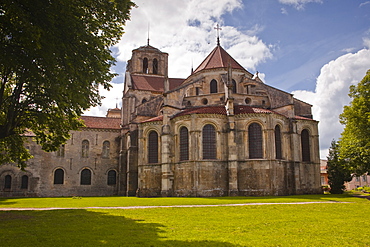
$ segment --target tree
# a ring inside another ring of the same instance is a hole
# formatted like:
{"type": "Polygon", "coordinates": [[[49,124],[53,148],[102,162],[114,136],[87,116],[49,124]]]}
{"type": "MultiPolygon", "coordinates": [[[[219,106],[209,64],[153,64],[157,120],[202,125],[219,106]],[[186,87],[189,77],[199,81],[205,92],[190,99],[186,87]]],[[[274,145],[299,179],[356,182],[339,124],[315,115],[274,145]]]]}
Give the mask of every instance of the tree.
{"type": "Polygon", "coordinates": [[[69,138],[69,131],[77,129],[84,125],[78,118],[86,109],[99,104],[101,100],[98,89],[99,84],[109,90],[111,79],[116,75],[109,71],[115,61],[109,48],[118,42],[123,33],[123,27],[131,9],[135,4],[128,0],[2,0],[0,4],[0,155],[0,164],[14,162],[23,168],[31,156],[24,146],[24,134],[28,131],[33,133],[35,139],[45,151],[54,151],[69,138]]]}
{"type": "Polygon", "coordinates": [[[329,150],[329,156],[327,157],[328,161],[327,162],[327,169],[328,177],[330,188],[330,192],[333,194],[342,194],[345,188],[344,183],[348,181],[351,181],[352,177],[350,172],[346,169],[345,162],[346,161],[341,160],[339,156],[339,146],[338,144],[334,139],[331,144],[331,146],[329,150]]]}
{"type": "Polygon", "coordinates": [[[349,106],[345,106],[343,112],[340,116],[341,123],[345,125],[344,130],[341,135],[341,138],[339,143],[340,147],[340,155],[341,159],[345,159],[347,161],[347,165],[350,170],[357,175],[361,175],[367,172],[370,172],[370,70],[368,70],[366,75],[357,86],[353,85],[351,86],[349,95],[352,99],[349,106]]]}

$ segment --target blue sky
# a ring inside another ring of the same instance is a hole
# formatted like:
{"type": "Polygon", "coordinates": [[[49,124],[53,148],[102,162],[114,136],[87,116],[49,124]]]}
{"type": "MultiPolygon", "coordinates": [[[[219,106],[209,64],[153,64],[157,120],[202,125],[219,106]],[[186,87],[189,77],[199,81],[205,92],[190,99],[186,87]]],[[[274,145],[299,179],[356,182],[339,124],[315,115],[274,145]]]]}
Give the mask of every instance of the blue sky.
{"type": "Polygon", "coordinates": [[[242,65],[251,73],[260,72],[260,76],[266,84],[294,94],[295,97],[313,105],[314,119],[319,121],[321,158],[325,158],[332,139],[338,139],[343,128],[339,123],[339,117],[344,105],[349,103],[348,88],[362,79],[370,67],[370,1],[366,0],[216,0],[158,0],[154,1],[136,0],[137,7],[131,11],[131,20],[126,23],[125,32],[119,44],[112,48],[118,64],[111,69],[119,74],[112,82],[114,87],[110,92],[102,91],[106,98],[101,107],[92,109],[85,114],[104,116],[108,108],[119,106],[123,88],[123,75],[127,60],[130,59],[132,50],[146,44],[149,30],[150,44],[164,52],[169,53],[169,77],[185,78],[190,75],[191,67],[196,68],[216,45],[216,24],[220,25],[222,29],[220,33],[221,45],[242,65]]]}
{"type": "Polygon", "coordinates": [[[285,5],[277,1],[264,0],[246,1],[243,9],[235,11],[230,15],[225,16],[227,24],[243,28],[250,29],[254,26],[258,26],[261,30],[258,34],[259,38],[266,43],[276,46],[273,58],[258,66],[258,70],[266,74],[266,82],[288,91],[300,89],[314,90],[317,76],[319,75],[321,67],[330,61],[346,53],[360,50],[364,47],[362,38],[370,27],[370,3],[362,5],[366,1],[346,0],[333,0],[309,3],[298,9],[293,5],[285,5]]]}

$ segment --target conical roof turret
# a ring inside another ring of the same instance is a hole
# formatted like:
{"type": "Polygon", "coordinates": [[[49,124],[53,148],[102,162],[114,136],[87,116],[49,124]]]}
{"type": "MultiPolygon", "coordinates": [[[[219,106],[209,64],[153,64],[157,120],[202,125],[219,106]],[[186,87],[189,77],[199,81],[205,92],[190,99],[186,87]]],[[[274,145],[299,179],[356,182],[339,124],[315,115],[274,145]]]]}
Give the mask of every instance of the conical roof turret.
{"type": "Polygon", "coordinates": [[[220,68],[228,68],[229,64],[230,64],[232,69],[239,69],[246,70],[219,45],[217,45],[213,50],[198,67],[194,72],[195,73],[199,72],[199,71],[207,69],[220,68]]]}

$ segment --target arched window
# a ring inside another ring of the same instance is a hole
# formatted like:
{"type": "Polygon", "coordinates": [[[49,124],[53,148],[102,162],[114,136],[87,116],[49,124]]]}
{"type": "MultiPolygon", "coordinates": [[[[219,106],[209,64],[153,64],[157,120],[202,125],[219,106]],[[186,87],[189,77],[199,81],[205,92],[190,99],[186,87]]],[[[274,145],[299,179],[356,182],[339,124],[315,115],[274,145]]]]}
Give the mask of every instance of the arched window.
{"type": "Polygon", "coordinates": [[[216,159],[216,146],[217,148],[216,141],[216,133],[214,125],[208,124],[203,127],[202,135],[203,153],[203,159],[216,159]]]}
{"type": "Polygon", "coordinates": [[[281,126],[277,125],[275,127],[275,158],[278,159],[282,159],[282,151],[281,134],[280,127],[281,126]]]}
{"type": "Polygon", "coordinates": [[[116,185],[116,171],[114,170],[110,170],[108,173],[108,177],[107,184],[110,185],[116,185]]]}
{"type": "Polygon", "coordinates": [[[307,129],[303,129],[301,133],[301,141],[302,157],[302,161],[307,162],[311,161],[310,160],[310,148],[309,133],[307,129]]]}
{"type": "Polygon", "coordinates": [[[250,159],[259,158],[263,158],[262,139],[262,129],[259,123],[253,123],[249,125],[248,130],[248,135],[249,153],[249,157],[250,159]]]}
{"type": "Polygon", "coordinates": [[[144,97],[144,100],[143,98],[141,103],[143,104],[147,102],[147,101],[144,97]]]}
{"type": "Polygon", "coordinates": [[[217,82],[214,78],[212,81],[211,79],[210,86],[210,93],[217,93],[218,91],[217,82]]]}
{"type": "Polygon", "coordinates": [[[102,158],[109,158],[110,154],[110,142],[108,141],[104,141],[103,143],[102,154],[102,158]]]}
{"type": "Polygon", "coordinates": [[[12,178],[11,175],[6,175],[5,178],[4,189],[11,189],[12,178]]]}
{"type": "Polygon", "coordinates": [[[148,72],[148,60],[149,59],[145,58],[143,60],[143,73],[147,74],[148,72]]]}
{"type": "Polygon", "coordinates": [[[237,93],[237,87],[236,82],[233,78],[232,81],[232,87],[233,85],[232,90],[233,93],[237,93]]]}
{"type": "Polygon", "coordinates": [[[54,173],[54,184],[63,184],[64,182],[64,170],[62,169],[56,169],[54,173]]]}
{"type": "Polygon", "coordinates": [[[185,127],[181,127],[180,132],[180,161],[187,160],[189,160],[189,142],[188,129],[185,127]]]}
{"type": "Polygon", "coordinates": [[[23,175],[21,178],[21,189],[28,189],[28,183],[29,179],[27,175],[23,175]]]}
{"type": "Polygon", "coordinates": [[[153,131],[152,130],[149,134],[148,139],[148,163],[158,163],[158,136],[157,132],[153,131]]]}
{"type": "Polygon", "coordinates": [[[155,59],[153,59],[153,74],[158,74],[158,61],[155,57],[155,59]]]}
{"type": "Polygon", "coordinates": [[[86,158],[88,158],[89,150],[89,141],[87,140],[83,140],[82,143],[82,148],[81,157],[86,158]]]}
{"type": "Polygon", "coordinates": [[[81,171],[81,179],[80,184],[83,185],[91,185],[91,171],[89,169],[85,169],[81,171]]]}

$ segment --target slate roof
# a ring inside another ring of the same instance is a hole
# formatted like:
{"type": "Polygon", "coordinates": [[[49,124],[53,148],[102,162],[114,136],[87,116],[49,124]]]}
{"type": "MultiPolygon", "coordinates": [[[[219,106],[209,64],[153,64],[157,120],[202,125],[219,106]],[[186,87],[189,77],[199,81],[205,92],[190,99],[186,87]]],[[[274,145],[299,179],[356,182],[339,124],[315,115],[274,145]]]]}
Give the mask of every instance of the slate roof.
{"type": "Polygon", "coordinates": [[[114,129],[119,130],[120,128],[121,119],[119,118],[113,118],[101,117],[85,116],[81,116],[81,118],[84,122],[87,128],[100,129],[114,129]]]}
{"type": "MultiPolygon", "coordinates": [[[[162,76],[146,75],[142,75],[134,74],[136,75],[131,75],[132,88],[136,90],[152,91],[159,92],[164,92],[164,77],[162,76]]],[[[181,85],[181,83],[186,79],[170,78],[169,77],[169,82],[170,88],[168,89],[172,90],[176,88],[181,85]]]]}
{"type": "Polygon", "coordinates": [[[205,69],[220,68],[227,68],[229,63],[233,69],[239,69],[246,70],[233,58],[219,45],[214,48],[214,49],[205,59],[198,67],[194,72],[195,73],[205,69]]]}

